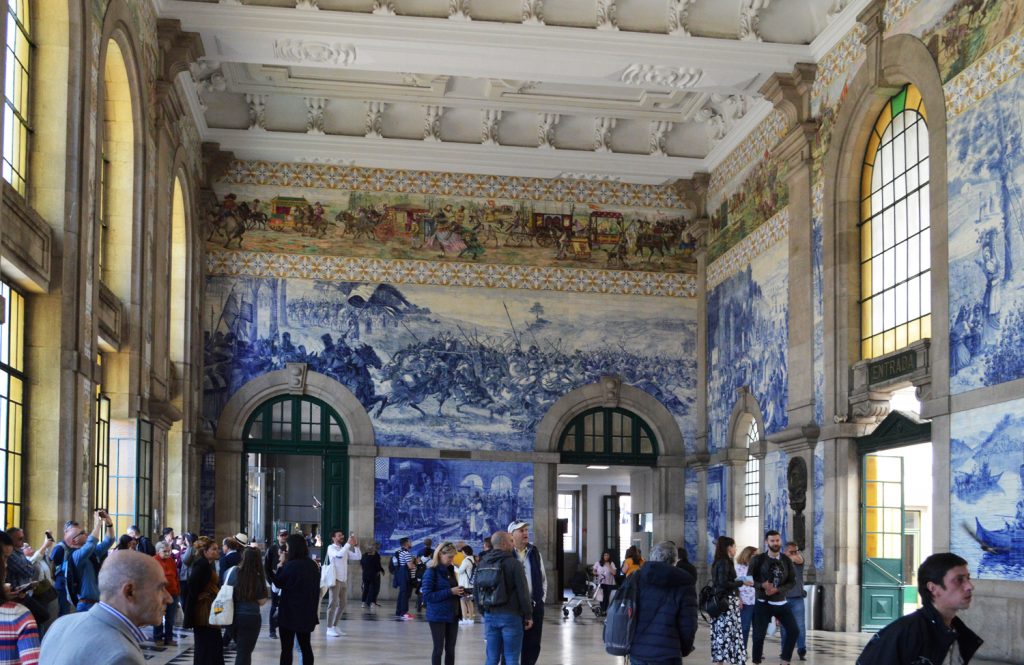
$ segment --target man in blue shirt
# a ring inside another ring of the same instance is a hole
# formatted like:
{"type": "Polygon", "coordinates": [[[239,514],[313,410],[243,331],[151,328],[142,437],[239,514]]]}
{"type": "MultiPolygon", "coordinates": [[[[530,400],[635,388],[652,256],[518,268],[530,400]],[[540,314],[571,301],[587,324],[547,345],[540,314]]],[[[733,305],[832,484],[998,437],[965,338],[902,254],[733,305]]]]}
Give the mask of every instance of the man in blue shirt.
{"type": "Polygon", "coordinates": [[[94,513],[95,525],[92,533],[87,535],[81,527],[75,524],[65,529],[64,543],[68,551],[64,559],[64,574],[72,601],[76,603],[76,610],[80,612],[88,611],[100,598],[97,575],[100,561],[115,542],[112,521],[104,510],[98,510],[94,513]]]}

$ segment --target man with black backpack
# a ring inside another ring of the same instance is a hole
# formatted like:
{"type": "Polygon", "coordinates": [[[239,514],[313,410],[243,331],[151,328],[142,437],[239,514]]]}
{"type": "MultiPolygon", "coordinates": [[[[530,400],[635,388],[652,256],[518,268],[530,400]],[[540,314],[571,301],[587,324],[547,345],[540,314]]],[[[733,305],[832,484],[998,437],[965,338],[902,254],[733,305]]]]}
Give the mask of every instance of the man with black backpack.
{"type": "Polygon", "coordinates": [[[520,665],[520,660],[524,631],[533,628],[532,605],[524,567],[513,553],[513,545],[510,533],[500,530],[491,537],[492,550],[485,553],[477,567],[473,588],[476,603],[484,617],[486,648],[486,665],[497,665],[503,654],[505,665],[520,665]]]}

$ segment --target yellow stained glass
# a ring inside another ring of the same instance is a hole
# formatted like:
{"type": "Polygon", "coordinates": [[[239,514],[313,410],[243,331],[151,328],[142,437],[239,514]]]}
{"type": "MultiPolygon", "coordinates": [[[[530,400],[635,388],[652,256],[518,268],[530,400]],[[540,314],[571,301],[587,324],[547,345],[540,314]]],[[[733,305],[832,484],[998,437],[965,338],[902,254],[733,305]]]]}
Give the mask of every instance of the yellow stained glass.
{"type": "Polygon", "coordinates": [[[922,338],[926,338],[930,339],[932,335],[931,326],[931,315],[923,316],[921,320],[922,330],[922,338]]]}
{"type": "Polygon", "coordinates": [[[869,558],[877,558],[881,557],[880,546],[880,539],[878,535],[869,533],[870,534],[866,534],[866,556],[869,558]]]}
{"type": "MultiPolygon", "coordinates": [[[[871,335],[872,325],[872,318],[871,314],[872,304],[871,300],[866,300],[861,304],[862,314],[862,338],[866,338],[871,335]]],[[[866,347],[870,350],[870,346],[866,347]]]]}
{"type": "Polygon", "coordinates": [[[917,319],[908,323],[908,343],[912,343],[921,339],[921,330],[920,319],[917,319]]]}
{"type": "MultiPolygon", "coordinates": [[[[870,303],[870,299],[874,292],[872,289],[873,282],[872,277],[872,273],[873,261],[869,260],[863,263],[861,267],[861,289],[862,297],[866,303],[870,303]]],[[[869,329],[868,334],[872,331],[869,329]]]]}
{"type": "Polygon", "coordinates": [[[908,328],[907,324],[902,324],[896,328],[896,348],[902,348],[908,345],[908,328]]]}

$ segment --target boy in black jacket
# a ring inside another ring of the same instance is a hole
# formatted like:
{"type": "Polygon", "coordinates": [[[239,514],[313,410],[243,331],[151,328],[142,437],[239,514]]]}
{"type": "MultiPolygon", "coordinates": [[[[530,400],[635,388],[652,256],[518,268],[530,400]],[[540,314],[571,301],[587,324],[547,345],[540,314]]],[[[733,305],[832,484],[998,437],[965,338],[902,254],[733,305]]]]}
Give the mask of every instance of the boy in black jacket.
{"type": "Polygon", "coordinates": [[[781,553],[782,541],[778,531],[770,530],[765,533],[766,550],[751,559],[748,572],[753,578],[756,595],[753,623],[753,663],[760,663],[762,659],[764,642],[768,626],[773,617],[778,618],[785,630],[785,639],[782,645],[782,660],[785,665],[789,664],[799,630],[798,626],[787,603],[787,594],[796,582],[795,572],[792,562],[781,553]]]}

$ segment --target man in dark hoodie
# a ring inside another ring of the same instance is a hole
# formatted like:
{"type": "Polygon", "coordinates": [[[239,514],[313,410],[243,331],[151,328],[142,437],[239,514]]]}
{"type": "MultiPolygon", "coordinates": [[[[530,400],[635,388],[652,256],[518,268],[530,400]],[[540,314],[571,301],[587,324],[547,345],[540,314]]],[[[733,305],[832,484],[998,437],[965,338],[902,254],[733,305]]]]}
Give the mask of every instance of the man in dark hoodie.
{"type": "Polygon", "coordinates": [[[513,552],[513,540],[507,531],[497,531],[490,537],[493,549],[486,552],[482,558],[477,571],[479,581],[482,569],[498,564],[502,572],[506,601],[502,605],[487,607],[479,595],[483,590],[478,583],[475,589],[477,604],[484,616],[486,647],[486,665],[497,665],[503,655],[505,665],[520,665],[520,660],[524,631],[533,628],[532,613],[532,604],[524,568],[513,552]]]}
{"type": "Polygon", "coordinates": [[[766,550],[753,557],[750,562],[748,572],[753,578],[756,599],[753,621],[753,648],[752,661],[756,664],[761,662],[765,638],[770,621],[774,617],[779,620],[785,630],[785,638],[782,643],[782,660],[785,665],[789,664],[799,631],[796,621],[788,605],[786,596],[796,583],[795,569],[789,558],[781,553],[782,543],[779,531],[770,530],[765,533],[766,550]]]}
{"type": "Polygon", "coordinates": [[[967,566],[967,561],[955,554],[946,552],[930,555],[918,569],[918,588],[923,604],[922,608],[889,624],[872,638],[857,661],[858,665],[900,665],[904,663],[961,663],[967,665],[984,641],[966,626],[956,615],[970,606],[974,589],[967,566]]]}
{"type": "Polygon", "coordinates": [[[681,665],[683,657],[694,651],[694,640],[697,627],[697,610],[696,579],[685,570],[675,567],[677,547],[673,542],[665,541],[653,547],[645,564],[635,575],[638,579],[637,622],[630,653],[630,665],[681,665]]]}

